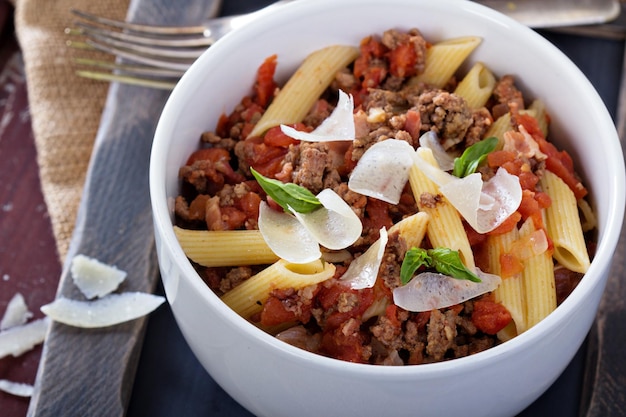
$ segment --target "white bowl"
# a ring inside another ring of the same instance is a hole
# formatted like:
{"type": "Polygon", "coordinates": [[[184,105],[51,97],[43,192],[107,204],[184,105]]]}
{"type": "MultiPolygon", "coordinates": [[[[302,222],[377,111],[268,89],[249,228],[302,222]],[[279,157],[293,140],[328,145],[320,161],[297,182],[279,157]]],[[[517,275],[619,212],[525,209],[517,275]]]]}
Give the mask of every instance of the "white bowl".
{"type": "Polygon", "coordinates": [[[611,117],[590,83],[567,57],[533,31],[504,16],[472,2],[449,0],[297,0],[224,37],[199,58],[173,91],[158,123],[151,160],[150,183],[158,256],[166,294],[180,329],[196,356],[211,375],[233,398],[259,417],[344,415],[369,416],[509,416],[520,412],[542,394],[564,370],[588,333],[603,291],[622,221],[625,203],[624,166],[619,142],[611,117]],[[551,138],[573,155],[591,193],[599,224],[597,253],[585,277],[565,302],[537,326],[508,342],[472,356],[441,363],[401,367],[388,367],[348,363],[313,354],[283,343],[253,326],[229,309],[200,279],[179,245],[173,231],[173,200],[178,192],[177,171],[198,144],[200,132],[214,128],[221,113],[228,113],[249,92],[258,66],[268,55],[279,54],[278,77],[284,80],[311,51],[337,42],[358,45],[362,37],[392,28],[419,28],[429,41],[474,34],[484,39],[470,60],[485,62],[497,75],[512,73],[527,96],[543,99],[552,116],[551,138]]]}

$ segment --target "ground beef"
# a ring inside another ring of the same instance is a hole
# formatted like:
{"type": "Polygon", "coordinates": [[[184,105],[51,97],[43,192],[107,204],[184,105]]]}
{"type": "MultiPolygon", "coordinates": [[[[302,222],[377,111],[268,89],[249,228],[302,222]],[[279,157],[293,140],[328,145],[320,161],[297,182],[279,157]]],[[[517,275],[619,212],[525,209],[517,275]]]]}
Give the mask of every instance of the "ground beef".
{"type": "Polygon", "coordinates": [[[388,240],[385,251],[379,270],[379,279],[383,280],[387,288],[392,289],[401,286],[400,277],[400,272],[402,260],[407,250],[403,240],[399,238],[399,233],[388,233],[388,240]]]}
{"type": "Polygon", "coordinates": [[[337,73],[333,82],[332,83],[331,88],[335,90],[349,91],[353,91],[358,87],[359,83],[358,79],[354,75],[348,68],[344,68],[337,73]]]}
{"type": "Polygon", "coordinates": [[[509,111],[510,107],[514,105],[519,110],[524,109],[524,100],[521,91],[515,86],[514,77],[511,75],[503,75],[496,83],[493,93],[493,97],[495,101],[492,111],[494,120],[509,111]]]}
{"type": "Polygon", "coordinates": [[[184,228],[193,230],[198,229],[202,230],[207,228],[206,221],[206,210],[207,202],[211,197],[207,195],[201,194],[195,197],[189,204],[183,196],[177,196],[175,200],[174,210],[176,217],[178,226],[184,228]]]}
{"type": "Polygon", "coordinates": [[[448,351],[453,348],[455,339],[457,335],[456,320],[456,315],[454,311],[450,310],[443,312],[439,310],[433,310],[430,316],[430,320],[428,326],[428,335],[426,349],[427,353],[433,361],[440,361],[444,360],[448,351]]]}
{"type": "Polygon", "coordinates": [[[180,168],[179,172],[179,176],[185,183],[193,186],[197,193],[213,194],[223,187],[224,183],[225,183],[223,175],[217,170],[213,162],[206,160],[199,160],[190,165],[186,165],[180,168]]]}
{"type": "Polygon", "coordinates": [[[362,194],[353,191],[349,189],[347,183],[342,182],[332,189],[352,208],[352,210],[356,213],[358,217],[362,219],[365,213],[365,207],[367,203],[367,197],[362,194]]]}
{"type": "MultiPolygon", "coordinates": [[[[302,121],[303,124],[308,126],[315,127],[319,126],[325,119],[329,117],[332,112],[334,108],[330,105],[328,101],[324,99],[319,99],[315,104],[310,110],[309,112],[302,121]]],[[[338,99],[334,98],[335,102],[338,99]]]]}
{"type": "Polygon", "coordinates": [[[378,108],[383,110],[389,114],[397,114],[405,111],[409,108],[408,102],[401,92],[390,91],[383,89],[370,89],[363,108],[367,111],[374,108],[378,108]]]}
{"type": "Polygon", "coordinates": [[[485,134],[489,128],[493,123],[493,119],[490,113],[485,107],[477,109],[472,112],[472,124],[468,130],[464,142],[463,147],[465,148],[470,146],[480,141],[484,138],[485,134]]]}
{"type": "Polygon", "coordinates": [[[225,293],[231,290],[252,276],[252,268],[245,266],[237,267],[230,270],[221,281],[219,288],[221,292],[225,293]]]}
{"type": "Polygon", "coordinates": [[[360,159],[367,149],[377,142],[391,138],[393,138],[395,134],[392,128],[386,125],[381,126],[371,131],[366,135],[361,137],[356,137],[353,143],[352,160],[356,162],[360,159]]]}
{"type": "Polygon", "coordinates": [[[374,325],[369,328],[374,338],[384,347],[387,354],[391,351],[396,351],[400,349],[404,346],[404,340],[402,328],[398,326],[388,317],[385,315],[379,317],[375,325],[374,325]]]}
{"type": "Polygon", "coordinates": [[[447,91],[433,89],[425,92],[420,95],[416,104],[421,116],[421,129],[423,132],[432,131],[437,133],[440,141],[445,149],[450,149],[464,140],[467,132],[473,123],[473,116],[471,111],[463,98],[447,91]]]}
{"type": "Polygon", "coordinates": [[[430,193],[425,192],[420,195],[419,202],[419,206],[434,209],[442,200],[442,196],[438,194],[434,195],[430,193]]]}
{"type": "Polygon", "coordinates": [[[381,43],[390,49],[390,58],[391,66],[390,71],[393,77],[401,78],[411,77],[421,73],[424,71],[426,59],[427,43],[420,31],[414,28],[406,32],[401,32],[393,29],[385,31],[382,36],[381,43]],[[412,58],[412,62],[407,67],[397,64],[395,59],[396,55],[401,55],[400,61],[405,61],[407,56],[412,58]],[[401,48],[406,48],[410,51],[405,51],[401,48]]]}
{"type": "Polygon", "coordinates": [[[323,188],[324,183],[323,179],[330,162],[328,145],[322,143],[302,143],[299,147],[299,156],[296,164],[293,169],[292,182],[306,188],[314,194],[319,193],[323,188]]]}
{"type": "Polygon", "coordinates": [[[237,141],[231,138],[222,138],[213,132],[209,131],[202,133],[200,138],[201,142],[209,144],[213,147],[218,148],[222,148],[231,151],[233,150],[237,142],[237,141]]]}

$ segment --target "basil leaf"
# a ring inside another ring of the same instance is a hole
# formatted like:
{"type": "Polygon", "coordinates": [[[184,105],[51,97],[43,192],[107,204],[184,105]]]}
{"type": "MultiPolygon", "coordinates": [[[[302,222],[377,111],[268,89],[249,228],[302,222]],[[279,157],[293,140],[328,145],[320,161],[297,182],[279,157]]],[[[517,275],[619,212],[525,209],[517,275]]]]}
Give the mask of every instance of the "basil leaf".
{"type": "Polygon", "coordinates": [[[301,213],[309,213],[321,207],[322,205],[318,198],[307,189],[292,183],[284,183],[280,181],[266,177],[256,171],[250,167],[251,172],[259,184],[270,197],[286,211],[292,210],[301,213]]]}
{"type": "Polygon", "coordinates": [[[466,149],[461,156],[454,159],[454,166],[452,174],[457,177],[462,178],[467,176],[475,172],[480,164],[486,159],[487,155],[494,150],[499,140],[495,137],[490,137],[474,144],[466,149]]]}
{"type": "Polygon", "coordinates": [[[469,280],[475,282],[481,282],[480,278],[466,267],[462,262],[458,251],[455,251],[448,248],[437,248],[433,249],[429,249],[428,253],[432,259],[432,266],[439,272],[457,279],[469,280]]]}
{"type": "Polygon", "coordinates": [[[400,276],[402,285],[406,285],[412,278],[414,273],[422,266],[430,267],[432,260],[425,249],[413,247],[408,251],[406,253],[401,266],[400,276]]]}

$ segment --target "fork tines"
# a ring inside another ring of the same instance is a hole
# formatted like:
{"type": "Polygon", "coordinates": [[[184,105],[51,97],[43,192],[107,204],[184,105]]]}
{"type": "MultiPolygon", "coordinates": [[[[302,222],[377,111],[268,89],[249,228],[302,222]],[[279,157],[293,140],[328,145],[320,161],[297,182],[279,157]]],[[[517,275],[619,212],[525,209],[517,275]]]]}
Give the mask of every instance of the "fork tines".
{"type": "Polygon", "coordinates": [[[74,37],[80,35],[84,40],[68,40],[68,45],[75,48],[97,50],[118,57],[117,64],[110,63],[110,58],[101,60],[82,58],[74,59],[77,65],[95,67],[100,71],[84,70],[77,71],[78,75],[89,78],[108,81],[115,81],[158,88],[171,89],[193,61],[215,41],[204,26],[186,27],[166,27],[134,24],[106,18],[72,9],[73,14],[85,20],[75,22],[75,28],[66,29],[66,33],[74,37]]]}

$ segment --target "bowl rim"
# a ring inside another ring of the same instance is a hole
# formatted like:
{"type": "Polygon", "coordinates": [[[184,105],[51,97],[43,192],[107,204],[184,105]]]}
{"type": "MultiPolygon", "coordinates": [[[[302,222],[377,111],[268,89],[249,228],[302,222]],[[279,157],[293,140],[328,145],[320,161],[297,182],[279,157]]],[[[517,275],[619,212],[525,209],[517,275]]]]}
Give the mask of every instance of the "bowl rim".
{"type": "MultiPolygon", "coordinates": [[[[346,362],[306,351],[283,342],[261,330],[241,317],[224,304],[214,292],[201,280],[182,250],[174,234],[167,201],[164,170],[160,169],[166,159],[167,151],[167,140],[173,120],[168,120],[167,115],[184,101],[184,97],[194,89],[193,80],[202,67],[227,51],[230,45],[257,33],[262,29],[262,19],[258,19],[228,34],[203,54],[183,76],[170,95],[157,125],[150,163],[150,189],[156,233],[161,234],[161,241],[184,276],[211,306],[232,328],[282,352],[292,359],[313,362],[320,367],[357,375],[365,373],[369,374],[375,369],[376,374],[382,378],[414,377],[417,373],[425,378],[434,374],[441,376],[458,373],[461,368],[476,369],[496,357],[513,355],[529,343],[533,343],[570,313],[585,295],[604,283],[597,279],[582,279],[579,285],[562,304],[539,324],[507,342],[470,356],[447,361],[416,366],[390,367],[346,362]]],[[[418,9],[423,6],[441,8],[458,7],[470,14],[498,25],[513,28],[525,36],[529,44],[546,48],[553,55],[552,59],[572,68],[571,76],[577,79],[577,88],[584,90],[583,94],[591,99],[589,106],[596,119],[602,120],[614,127],[611,117],[597,92],[586,77],[565,54],[536,32],[509,17],[475,2],[463,0],[439,0],[434,4],[428,0],[412,0],[410,7],[418,9]]],[[[616,131],[607,128],[607,155],[612,156],[606,163],[620,175],[609,176],[611,199],[605,226],[599,240],[596,254],[586,275],[599,276],[608,268],[619,238],[623,219],[626,197],[626,176],[621,145],[616,131]]],[[[298,15],[319,11],[321,5],[323,9],[330,10],[334,7],[351,7],[380,4],[379,0],[299,0],[268,11],[277,20],[293,19],[298,15]]],[[[387,0],[386,4],[409,5],[406,0],[387,0]]]]}

